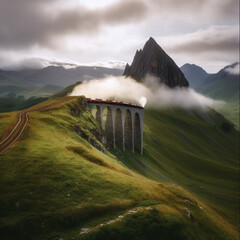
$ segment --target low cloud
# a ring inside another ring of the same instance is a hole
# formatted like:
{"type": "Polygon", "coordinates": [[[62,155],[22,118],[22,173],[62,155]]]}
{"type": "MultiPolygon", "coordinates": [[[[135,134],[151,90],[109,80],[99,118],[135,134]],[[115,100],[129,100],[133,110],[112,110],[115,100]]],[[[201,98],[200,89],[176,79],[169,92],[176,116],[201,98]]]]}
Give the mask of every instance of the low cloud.
{"type": "MultiPolygon", "coordinates": [[[[18,59],[13,57],[9,57],[9,55],[6,62],[6,57],[4,57],[2,58],[0,54],[0,69],[3,70],[9,70],[16,71],[26,69],[42,69],[49,66],[61,66],[67,69],[71,68],[75,68],[82,65],[72,61],[66,61],[59,59],[54,58],[50,59],[36,58],[22,58],[18,59]]],[[[86,65],[85,63],[84,67],[86,65]]]]}
{"type": "Polygon", "coordinates": [[[74,61],[72,61],[68,59],[46,58],[38,58],[34,57],[30,58],[23,58],[17,59],[16,57],[12,56],[13,57],[7,56],[1,56],[1,51],[0,53],[0,69],[3,70],[11,70],[16,71],[24,69],[42,69],[49,66],[61,66],[67,69],[74,68],[80,66],[101,67],[115,69],[124,69],[126,65],[126,62],[120,61],[96,62],[92,63],[82,63],[74,61]]]}
{"type": "Polygon", "coordinates": [[[239,63],[235,64],[234,66],[230,66],[224,69],[227,73],[234,75],[239,75],[239,63]]]}
{"type": "Polygon", "coordinates": [[[216,104],[220,104],[222,102],[219,102],[195,92],[193,89],[181,88],[177,88],[171,89],[163,85],[159,84],[157,79],[153,77],[147,77],[144,83],[142,84],[130,78],[120,77],[107,77],[109,78],[90,80],[92,81],[86,81],[82,83],[75,87],[73,91],[70,95],[73,96],[78,96],[83,95],[89,98],[93,98],[110,99],[127,102],[138,103],[139,105],[143,104],[145,97],[147,100],[147,105],[145,106],[151,107],[158,108],[170,106],[178,106],[186,108],[204,108],[207,106],[212,106],[216,104]]]}

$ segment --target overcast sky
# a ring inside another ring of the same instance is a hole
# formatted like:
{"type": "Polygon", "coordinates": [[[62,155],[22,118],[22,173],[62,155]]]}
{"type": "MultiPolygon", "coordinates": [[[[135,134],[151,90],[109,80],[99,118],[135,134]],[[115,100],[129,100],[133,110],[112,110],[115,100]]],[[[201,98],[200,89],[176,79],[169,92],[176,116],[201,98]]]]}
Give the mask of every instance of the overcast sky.
{"type": "Polygon", "coordinates": [[[141,48],[151,35],[172,58],[180,66],[187,62],[199,65],[209,72],[215,72],[227,65],[239,60],[239,0],[0,0],[0,68],[12,66],[16,67],[24,65],[35,66],[43,66],[48,62],[41,59],[82,64],[107,63],[115,62],[120,65],[127,62],[131,63],[137,49],[141,48]]]}

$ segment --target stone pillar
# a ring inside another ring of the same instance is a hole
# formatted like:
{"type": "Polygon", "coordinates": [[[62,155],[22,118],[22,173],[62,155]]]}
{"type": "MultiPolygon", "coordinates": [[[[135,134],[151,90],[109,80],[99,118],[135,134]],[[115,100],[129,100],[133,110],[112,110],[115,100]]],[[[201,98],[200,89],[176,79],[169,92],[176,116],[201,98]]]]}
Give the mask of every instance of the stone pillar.
{"type": "Polygon", "coordinates": [[[112,110],[113,125],[113,141],[114,145],[113,143],[114,147],[115,150],[116,147],[116,132],[115,131],[116,127],[116,123],[115,119],[116,109],[115,108],[111,108],[112,110]]]}
{"type": "Polygon", "coordinates": [[[134,149],[141,153],[142,152],[141,149],[142,146],[141,145],[142,140],[141,139],[141,130],[140,121],[140,117],[138,112],[137,111],[134,115],[134,149]]]}
{"type": "Polygon", "coordinates": [[[133,149],[133,129],[132,127],[133,123],[132,119],[132,115],[129,109],[127,109],[125,114],[124,129],[124,141],[125,145],[128,149],[132,151],[133,149]]]}
{"type": "Polygon", "coordinates": [[[88,104],[89,112],[92,113],[92,110],[94,106],[92,104],[88,104]]]}
{"type": "Polygon", "coordinates": [[[142,113],[140,115],[140,124],[141,138],[141,155],[143,155],[143,136],[144,122],[144,113],[142,110],[142,113]]]}
{"type": "Polygon", "coordinates": [[[135,152],[134,145],[134,113],[131,109],[131,117],[132,131],[132,152],[134,153],[135,152]]]}
{"type": "Polygon", "coordinates": [[[96,120],[100,125],[102,128],[102,108],[97,105],[96,107],[97,109],[96,116],[96,120]]]}
{"type": "Polygon", "coordinates": [[[122,143],[122,148],[124,152],[125,150],[125,139],[124,132],[125,118],[125,109],[122,109],[121,111],[122,125],[122,130],[123,128],[122,135],[122,140],[123,138],[122,143]]]}
{"type": "Polygon", "coordinates": [[[106,142],[108,147],[114,147],[114,131],[113,116],[113,112],[111,108],[109,107],[107,107],[107,115],[105,128],[106,138],[107,136],[106,142]]]}
{"type": "Polygon", "coordinates": [[[115,112],[115,140],[116,144],[119,148],[123,150],[123,128],[122,117],[122,113],[120,109],[118,107],[115,112]]]}

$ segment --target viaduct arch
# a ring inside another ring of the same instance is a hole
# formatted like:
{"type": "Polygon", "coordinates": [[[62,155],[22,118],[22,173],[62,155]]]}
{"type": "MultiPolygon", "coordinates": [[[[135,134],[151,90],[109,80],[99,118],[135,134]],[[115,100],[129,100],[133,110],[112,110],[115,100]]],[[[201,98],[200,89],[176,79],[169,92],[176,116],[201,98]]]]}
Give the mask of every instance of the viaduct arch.
{"type": "Polygon", "coordinates": [[[144,108],[140,106],[131,104],[108,100],[105,101],[100,99],[93,100],[88,98],[87,101],[89,109],[91,113],[94,108],[96,108],[96,121],[102,126],[100,127],[105,127],[106,139],[107,145],[114,148],[118,147],[124,151],[127,148],[133,152],[137,151],[143,154],[143,137],[144,115],[144,108]],[[105,126],[103,126],[103,112],[105,109],[107,110],[105,126]]]}

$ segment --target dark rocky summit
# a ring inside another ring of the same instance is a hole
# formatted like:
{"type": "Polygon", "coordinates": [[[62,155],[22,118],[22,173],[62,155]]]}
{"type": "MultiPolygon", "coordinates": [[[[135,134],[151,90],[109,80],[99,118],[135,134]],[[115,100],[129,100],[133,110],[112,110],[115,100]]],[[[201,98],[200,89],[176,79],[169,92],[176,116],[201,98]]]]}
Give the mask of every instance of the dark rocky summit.
{"type": "Polygon", "coordinates": [[[177,86],[184,87],[188,87],[189,84],[184,75],[179,68],[175,63],[164,51],[151,36],[150,39],[146,42],[142,50],[137,51],[134,58],[131,67],[127,64],[124,71],[123,75],[132,77],[138,81],[142,82],[146,75],[151,75],[159,78],[159,82],[163,83],[172,88],[177,86]]]}

